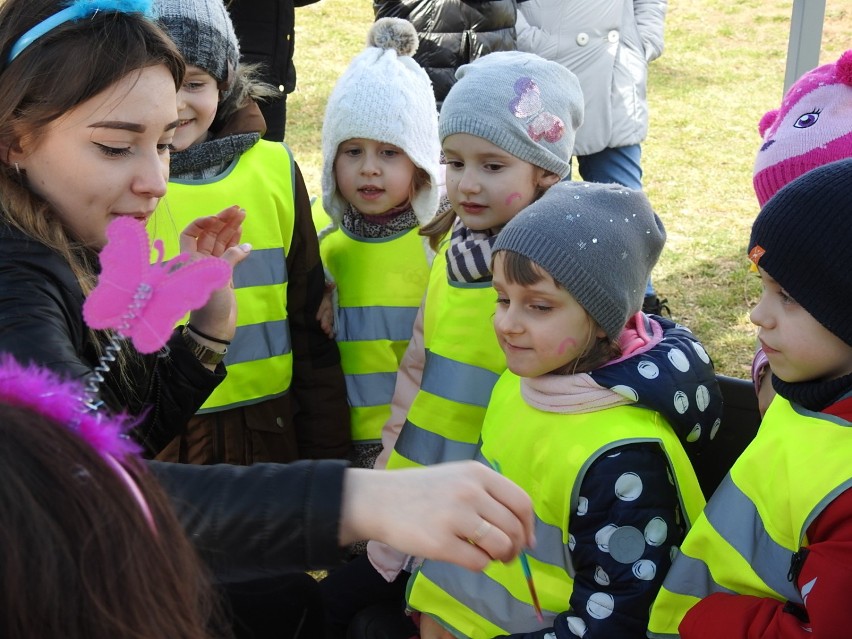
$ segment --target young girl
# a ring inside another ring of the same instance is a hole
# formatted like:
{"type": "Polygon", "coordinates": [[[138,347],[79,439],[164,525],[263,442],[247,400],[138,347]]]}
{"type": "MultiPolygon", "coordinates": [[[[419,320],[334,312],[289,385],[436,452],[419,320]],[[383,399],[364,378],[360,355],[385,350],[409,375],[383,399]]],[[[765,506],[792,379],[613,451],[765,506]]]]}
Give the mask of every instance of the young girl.
{"type": "Polygon", "coordinates": [[[411,57],[417,45],[417,35],[409,21],[387,17],[376,22],[369,31],[367,49],[357,56],[339,79],[328,100],[323,127],[323,205],[326,215],[319,211],[315,214],[319,234],[322,260],[335,287],[337,302],[336,334],[346,380],[354,448],[352,457],[356,466],[371,468],[381,449],[381,428],[390,416],[390,403],[400,360],[409,341],[416,314],[426,288],[432,253],[418,234],[419,227],[434,219],[438,204],[438,176],[440,152],[436,108],[428,76],[411,57]]]}
{"type": "MultiPolygon", "coordinates": [[[[505,359],[491,328],[493,305],[490,265],[491,248],[504,224],[568,173],[575,132],[582,122],[582,96],[576,78],[562,66],[531,54],[515,52],[491,53],[458,70],[458,80],[444,100],[439,120],[439,135],[446,163],[446,185],[450,208],[421,230],[439,250],[431,269],[427,292],[415,325],[414,334],[399,369],[390,417],[382,431],[383,450],[375,467],[399,468],[473,458],[491,388],[505,368],[505,359]]],[[[347,627],[354,612],[377,600],[390,600],[396,617],[407,621],[402,613],[407,557],[379,543],[368,543],[369,558],[354,561],[323,586],[330,615],[338,629],[347,627]],[[349,579],[359,587],[346,591],[344,573],[361,572],[349,579]]]]}
{"type": "Polygon", "coordinates": [[[758,434],[735,463],[683,543],[654,605],[648,636],[689,639],[774,637],[788,639],[819,639],[848,636],[852,618],[848,597],[852,582],[852,474],[849,461],[852,454],[852,286],[847,265],[852,261],[852,236],[848,216],[852,206],[852,158],[813,168],[786,185],[768,200],[752,226],[747,255],[758,270],[764,291],[750,316],[771,366],[771,382],[777,394],[764,415],[758,434]]]}
{"type": "MultiPolygon", "coordinates": [[[[179,123],[174,136],[169,189],[158,210],[155,233],[164,239],[169,254],[177,251],[169,218],[181,227],[190,215],[215,211],[236,199],[247,212],[242,238],[253,245],[252,255],[234,273],[235,292],[239,308],[237,329],[224,360],[229,373],[181,434],[160,455],[158,459],[201,464],[226,463],[287,462],[302,458],[346,457],[349,451],[348,409],[337,347],[323,332],[315,318],[324,289],[322,269],[307,193],[298,167],[286,145],[259,139],[266,127],[256,102],[272,89],[256,81],[253,69],[240,64],[239,45],[224,3],[220,0],[156,0],[153,7],[158,21],[172,37],[187,62],[187,73],[178,93],[179,123]]],[[[194,322],[188,329],[197,334],[194,322]]]]}
{"type": "MultiPolygon", "coordinates": [[[[498,636],[643,638],[649,609],[686,530],[705,503],[687,452],[697,453],[720,424],[721,400],[710,359],[689,331],[669,321],[640,313],[645,282],[663,247],[666,233],[644,194],[616,185],[562,182],[506,225],[494,245],[493,286],[498,298],[493,328],[508,365],[491,394],[481,434],[480,458],[523,486],[533,498],[538,544],[527,554],[538,600],[532,598],[521,564],[491,564],[482,574],[427,560],[409,582],[408,606],[422,612],[422,639],[446,635],[483,639],[498,636]],[[537,620],[534,605],[540,602],[544,620],[537,620]]],[[[490,532],[491,522],[485,517],[471,543],[480,543],[490,532]]]]}

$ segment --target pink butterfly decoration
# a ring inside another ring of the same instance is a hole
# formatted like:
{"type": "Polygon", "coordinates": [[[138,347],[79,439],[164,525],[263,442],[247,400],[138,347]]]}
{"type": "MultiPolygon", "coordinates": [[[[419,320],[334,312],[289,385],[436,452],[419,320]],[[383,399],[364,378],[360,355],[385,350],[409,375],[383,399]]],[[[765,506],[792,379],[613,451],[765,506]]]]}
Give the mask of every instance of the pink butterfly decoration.
{"type": "Polygon", "coordinates": [[[154,264],[150,263],[151,244],[143,224],[129,217],[118,217],[106,229],[107,243],[100,253],[101,272],[98,284],[86,299],[83,308],[83,316],[86,323],[94,329],[114,329],[121,337],[130,339],[139,353],[151,353],[160,350],[169,338],[177,321],[189,311],[205,306],[213,291],[227,284],[231,276],[231,266],[221,258],[205,257],[190,261],[190,255],[182,254],[167,262],[163,262],[164,251],[162,241],[157,239],[153,246],[159,256],[154,264]]]}
{"type": "Polygon", "coordinates": [[[554,143],[561,139],[565,130],[564,122],[557,116],[545,110],[542,105],[541,92],[534,80],[528,77],[521,77],[513,84],[516,96],[510,103],[510,108],[516,117],[529,121],[527,131],[531,138],[537,142],[544,138],[547,142],[554,143]]]}

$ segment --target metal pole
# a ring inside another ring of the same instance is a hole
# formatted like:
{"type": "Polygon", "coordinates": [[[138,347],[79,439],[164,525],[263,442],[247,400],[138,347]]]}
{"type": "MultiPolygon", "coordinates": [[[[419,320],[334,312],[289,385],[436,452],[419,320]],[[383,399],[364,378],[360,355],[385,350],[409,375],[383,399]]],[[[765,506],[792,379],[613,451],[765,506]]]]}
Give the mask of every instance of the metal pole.
{"type": "Polygon", "coordinates": [[[794,0],[791,21],[784,86],[784,95],[797,79],[806,72],[818,66],[820,53],[826,0],[794,0]]]}

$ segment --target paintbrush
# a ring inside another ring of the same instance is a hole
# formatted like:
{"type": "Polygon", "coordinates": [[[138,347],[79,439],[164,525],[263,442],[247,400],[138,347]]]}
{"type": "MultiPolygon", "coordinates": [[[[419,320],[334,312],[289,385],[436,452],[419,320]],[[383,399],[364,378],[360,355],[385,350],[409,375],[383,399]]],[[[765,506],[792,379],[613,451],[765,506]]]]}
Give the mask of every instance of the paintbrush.
{"type": "MultiPolygon", "coordinates": [[[[543,622],[542,610],[539,602],[534,583],[527,555],[523,550],[520,551],[519,558],[527,583],[533,603],[537,619],[541,622],[543,622]]],[[[494,459],[492,466],[498,473],[502,475],[502,470],[498,461],[494,459]]]]}

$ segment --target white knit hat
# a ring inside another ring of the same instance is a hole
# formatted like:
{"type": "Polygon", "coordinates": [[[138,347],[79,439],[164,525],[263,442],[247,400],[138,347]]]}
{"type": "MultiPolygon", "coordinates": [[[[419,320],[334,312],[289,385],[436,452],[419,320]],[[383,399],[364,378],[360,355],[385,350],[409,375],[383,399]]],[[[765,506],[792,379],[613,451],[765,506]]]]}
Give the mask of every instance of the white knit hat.
{"type": "Polygon", "coordinates": [[[438,135],[438,116],[431,82],[425,71],[411,57],[417,48],[418,38],[415,29],[408,21],[396,18],[381,18],[373,24],[368,35],[367,48],[355,57],[334,87],[327,103],[322,133],[323,170],[322,177],[323,207],[338,227],[347,204],[337,189],[333,166],[339,144],[353,138],[363,138],[394,145],[403,150],[414,164],[429,174],[430,184],[421,188],[411,201],[412,207],[420,225],[424,225],[434,217],[438,206],[440,145],[438,135]]]}

